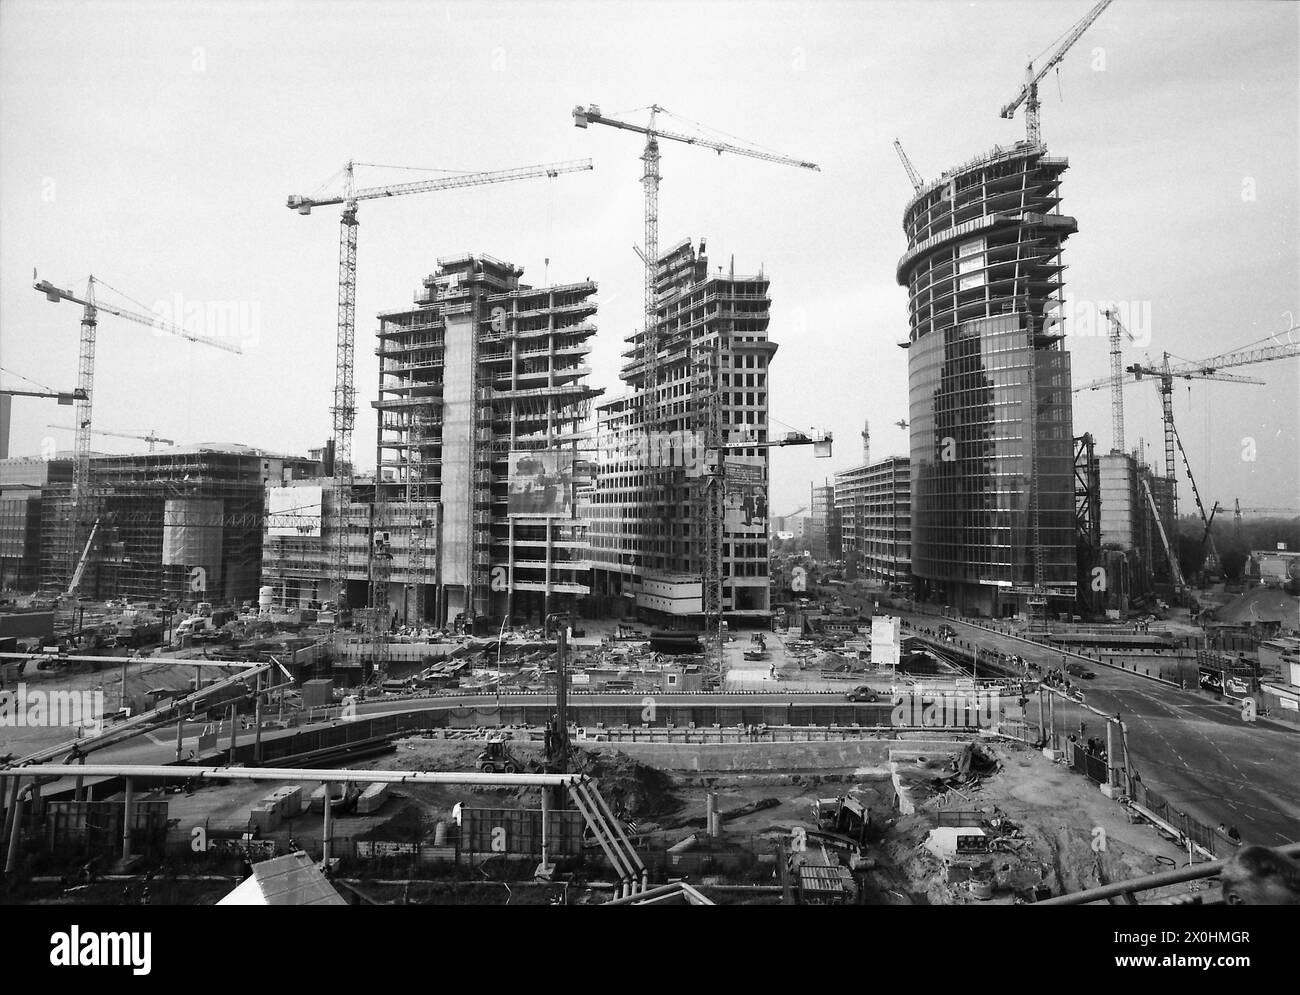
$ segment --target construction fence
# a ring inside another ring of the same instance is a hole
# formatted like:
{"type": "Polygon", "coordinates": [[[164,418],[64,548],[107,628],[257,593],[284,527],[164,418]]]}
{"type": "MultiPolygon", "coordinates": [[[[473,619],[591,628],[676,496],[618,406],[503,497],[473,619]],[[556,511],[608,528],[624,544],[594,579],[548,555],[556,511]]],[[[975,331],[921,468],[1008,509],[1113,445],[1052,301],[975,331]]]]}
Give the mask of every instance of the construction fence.
{"type": "Polygon", "coordinates": [[[1136,804],[1147,810],[1182,834],[1183,838],[1191,840],[1216,856],[1226,843],[1214,828],[1209,827],[1170,805],[1162,796],[1139,780],[1130,780],[1130,796],[1136,804]]]}

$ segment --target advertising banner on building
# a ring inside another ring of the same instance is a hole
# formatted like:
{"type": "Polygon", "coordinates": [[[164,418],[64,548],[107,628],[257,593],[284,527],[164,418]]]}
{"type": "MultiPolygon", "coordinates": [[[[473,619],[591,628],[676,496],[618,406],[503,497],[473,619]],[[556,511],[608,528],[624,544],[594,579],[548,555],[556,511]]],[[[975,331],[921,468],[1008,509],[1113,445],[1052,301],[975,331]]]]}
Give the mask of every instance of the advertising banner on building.
{"type": "Polygon", "coordinates": [[[759,535],[766,535],[768,519],[768,505],[764,461],[763,457],[726,457],[725,462],[724,522],[726,531],[733,533],[759,535]]]}
{"type": "Polygon", "coordinates": [[[322,488],[318,486],[268,488],[268,535],[272,537],[320,537],[322,513],[322,488]]]}
{"type": "Polygon", "coordinates": [[[511,451],[509,469],[508,515],[512,517],[573,517],[573,453],[566,451],[542,450],[538,451],[511,451]]]}

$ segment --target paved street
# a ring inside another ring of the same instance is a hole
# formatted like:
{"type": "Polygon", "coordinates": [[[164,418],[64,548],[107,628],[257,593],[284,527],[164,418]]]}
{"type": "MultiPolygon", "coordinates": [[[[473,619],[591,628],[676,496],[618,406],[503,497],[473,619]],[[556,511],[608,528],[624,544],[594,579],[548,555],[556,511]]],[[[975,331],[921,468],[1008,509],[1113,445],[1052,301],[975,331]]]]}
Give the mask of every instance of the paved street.
{"type": "MultiPolygon", "coordinates": [[[[1174,805],[1210,826],[1236,825],[1244,841],[1275,845],[1300,839],[1300,729],[1267,719],[1248,725],[1234,708],[1215,702],[1203,693],[1172,688],[1098,664],[1089,664],[1097,678],[1082,682],[1086,703],[1108,713],[1119,712],[1128,727],[1130,756],[1143,781],[1174,805]]],[[[1046,666],[1059,666],[1061,654],[964,623],[952,622],[962,640],[976,642],[982,647],[1022,656],[1046,666]]],[[[1086,736],[1103,733],[1102,720],[1071,704],[1062,708],[1058,698],[1057,728],[1077,733],[1080,719],[1090,724],[1086,736]]],[[[921,615],[904,617],[932,629],[944,620],[921,615]]],[[[1036,718],[1036,706],[1030,701],[1030,718],[1036,718]]]]}

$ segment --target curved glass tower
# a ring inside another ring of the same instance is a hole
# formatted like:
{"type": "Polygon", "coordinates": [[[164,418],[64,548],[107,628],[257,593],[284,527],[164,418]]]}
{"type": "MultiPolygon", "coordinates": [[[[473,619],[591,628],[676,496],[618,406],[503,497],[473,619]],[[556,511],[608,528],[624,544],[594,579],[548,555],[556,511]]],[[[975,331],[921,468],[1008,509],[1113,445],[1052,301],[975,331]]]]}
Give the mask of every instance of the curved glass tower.
{"type": "Polygon", "coordinates": [[[1059,325],[1063,242],[1078,229],[1074,218],[1059,214],[1059,184],[1068,160],[1047,156],[1045,146],[1022,142],[1010,148],[998,148],[947,173],[921,189],[905,208],[904,223],[909,248],[897,265],[897,280],[909,291],[909,393],[912,505],[912,570],[934,601],[996,617],[1027,608],[1037,581],[1054,609],[1067,610],[1075,595],[1076,562],[1070,368],[1059,325]],[[1037,515],[1032,514],[1034,481],[1037,485],[1037,515]]]}

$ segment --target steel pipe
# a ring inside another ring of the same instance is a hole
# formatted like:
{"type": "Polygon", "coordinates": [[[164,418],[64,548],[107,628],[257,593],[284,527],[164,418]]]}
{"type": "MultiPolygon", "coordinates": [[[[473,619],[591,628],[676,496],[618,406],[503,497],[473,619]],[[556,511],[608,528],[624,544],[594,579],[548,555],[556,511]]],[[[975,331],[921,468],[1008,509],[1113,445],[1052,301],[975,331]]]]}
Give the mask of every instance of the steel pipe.
{"type": "Polygon", "coordinates": [[[489,774],[477,772],[443,772],[292,768],[254,768],[217,766],[158,765],[122,764],[35,764],[0,769],[0,777],[63,777],[67,776],[156,778],[177,781],[194,778],[208,778],[232,780],[317,782],[462,784],[467,785],[539,787],[565,787],[586,780],[582,774],[489,774]]]}

